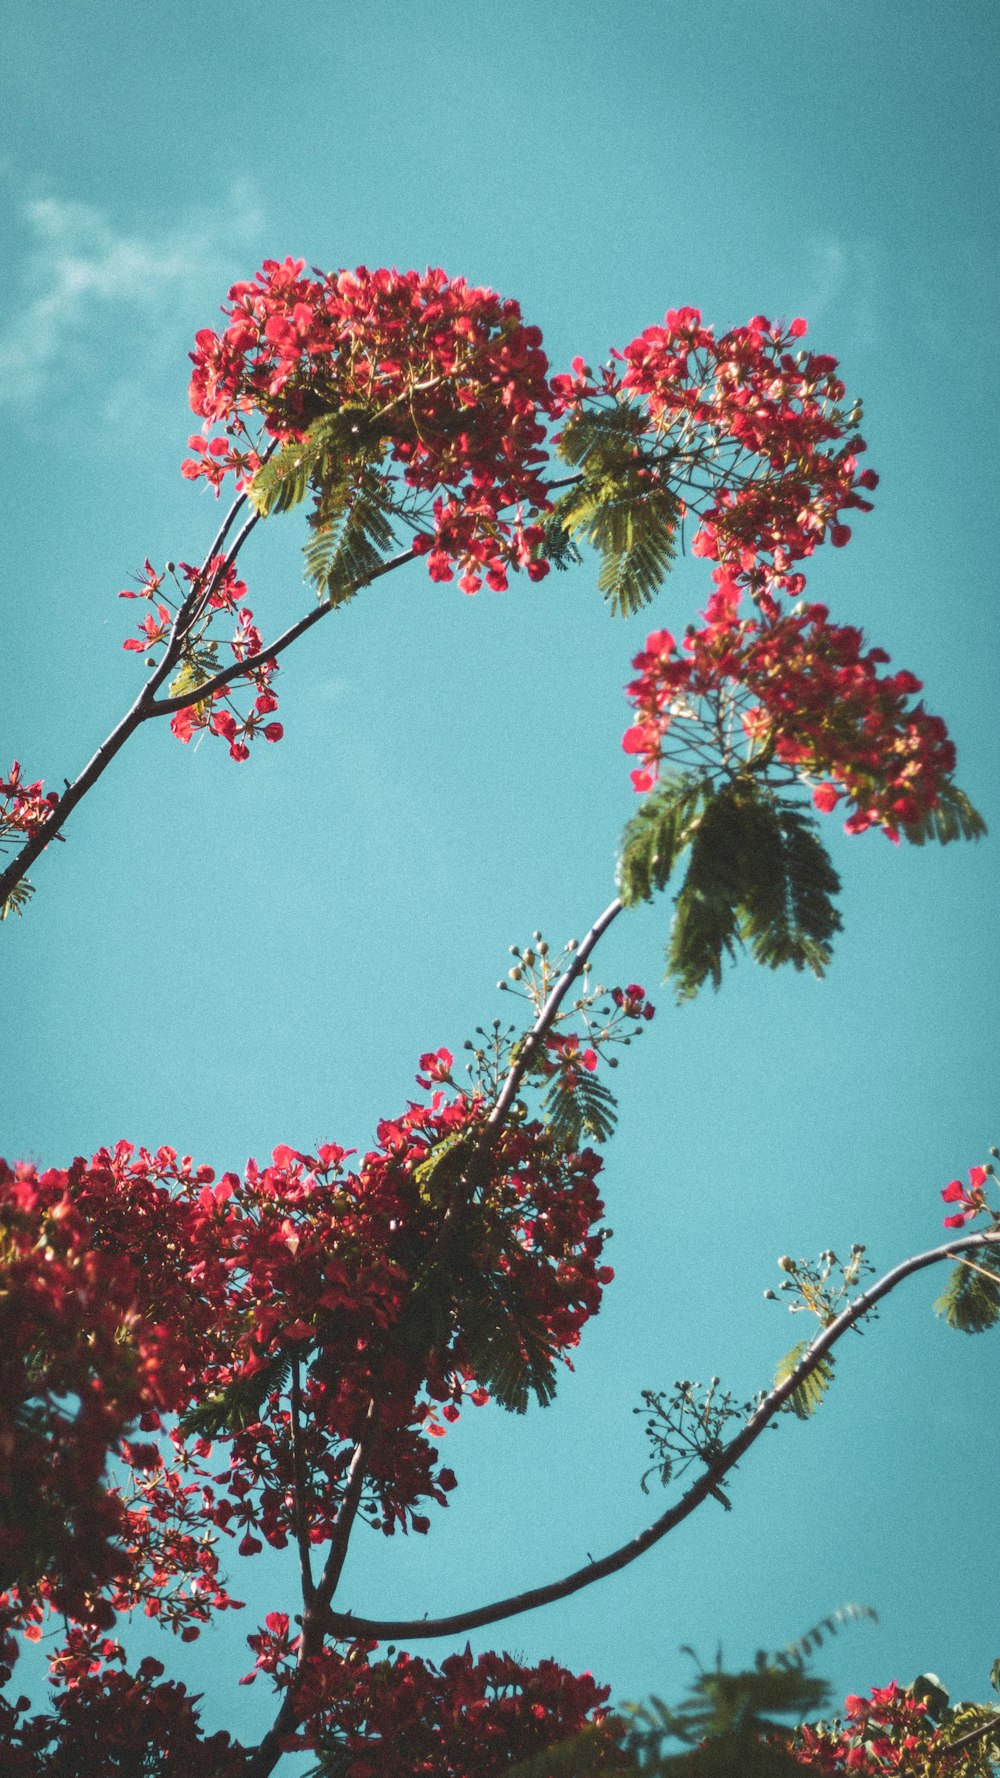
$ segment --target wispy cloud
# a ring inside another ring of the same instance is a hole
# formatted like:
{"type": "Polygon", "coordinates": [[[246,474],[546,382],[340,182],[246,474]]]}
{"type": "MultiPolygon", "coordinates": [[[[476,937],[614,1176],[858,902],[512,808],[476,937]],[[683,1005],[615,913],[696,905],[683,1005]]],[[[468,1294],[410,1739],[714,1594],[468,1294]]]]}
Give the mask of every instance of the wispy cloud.
{"type": "Polygon", "coordinates": [[[107,355],[107,344],[138,318],[147,338],[176,325],[193,305],[214,307],[237,271],[243,271],[263,221],[253,195],[243,186],[229,193],[224,202],[189,211],[146,232],[121,229],[105,210],[51,196],[32,196],[15,207],[15,230],[19,224],[23,246],[8,266],[8,290],[17,292],[11,308],[0,321],[0,402],[10,405],[30,403],[55,382],[85,374],[107,355]]]}
{"type": "Polygon", "coordinates": [[[841,349],[864,349],[878,344],[882,329],[882,283],[879,252],[871,241],[847,241],[839,237],[814,234],[808,238],[803,310],[811,321],[822,319],[830,310],[839,310],[849,333],[849,340],[840,332],[841,349]]]}

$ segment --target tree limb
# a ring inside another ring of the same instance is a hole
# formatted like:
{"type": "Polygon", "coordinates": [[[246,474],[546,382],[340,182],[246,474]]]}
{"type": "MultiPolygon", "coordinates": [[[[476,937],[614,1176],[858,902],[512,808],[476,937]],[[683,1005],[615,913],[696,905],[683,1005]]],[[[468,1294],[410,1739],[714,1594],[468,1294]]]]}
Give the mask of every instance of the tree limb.
{"type": "Polygon", "coordinates": [[[723,1448],[676,1504],[633,1539],[606,1556],[554,1582],[532,1588],[487,1605],[441,1617],[410,1620],[374,1620],[331,1610],[327,1615],[327,1630],[338,1638],[368,1638],[395,1641],[457,1635],[560,1600],[629,1565],[679,1525],[711,1495],[768,1426],[796,1390],[840,1339],[909,1276],[944,1260],[960,1258],[965,1252],[1000,1249],[1000,1231],[962,1237],[903,1261],[868,1288],[818,1334],[784,1382],[767,1392],[742,1429],[723,1448]]]}

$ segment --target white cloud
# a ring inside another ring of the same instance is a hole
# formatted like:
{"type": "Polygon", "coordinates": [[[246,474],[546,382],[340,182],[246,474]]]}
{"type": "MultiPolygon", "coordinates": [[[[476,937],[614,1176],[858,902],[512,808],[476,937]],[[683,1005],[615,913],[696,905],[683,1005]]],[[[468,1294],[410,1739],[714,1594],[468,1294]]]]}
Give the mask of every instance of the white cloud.
{"type": "Polygon", "coordinates": [[[232,278],[252,270],[253,243],[263,224],[259,208],[247,188],[238,186],[223,203],[192,210],[145,233],[122,230],[103,210],[46,195],[21,201],[17,211],[25,242],[20,264],[15,256],[7,271],[20,292],[16,310],[0,322],[0,403],[23,404],[35,398],[58,377],[63,380],[107,357],[107,346],[138,316],[147,335],[176,325],[195,304],[207,324],[232,278]]]}
{"type": "Polygon", "coordinates": [[[858,240],[846,241],[838,237],[814,234],[806,242],[808,257],[801,309],[811,322],[821,319],[833,309],[839,312],[839,337],[841,351],[868,349],[878,344],[883,329],[881,257],[872,241],[858,240]]]}

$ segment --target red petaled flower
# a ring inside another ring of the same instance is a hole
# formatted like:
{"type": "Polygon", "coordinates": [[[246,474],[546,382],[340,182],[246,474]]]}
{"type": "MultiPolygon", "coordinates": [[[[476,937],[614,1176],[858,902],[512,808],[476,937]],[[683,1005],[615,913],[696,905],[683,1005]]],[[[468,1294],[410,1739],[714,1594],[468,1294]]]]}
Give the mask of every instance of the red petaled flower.
{"type": "Polygon", "coordinates": [[[244,485],[260,462],[255,450],[247,450],[247,415],[260,415],[266,434],[280,443],[301,437],[318,417],[355,405],[380,431],[385,455],[407,491],[436,496],[426,549],[431,578],[449,581],[458,565],[464,591],[476,591],[484,576],[495,590],[504,590],[508,570],[524,566],[537,579],[549,566],[538,554],[542,530],[531,520],[550,505],[540,474],[546,421],[552,404],[540,331],[523,323],[517,303],[433,269],[423,274],[382,269],[305,275],[304,261],[265,262],[253,281],[236,284],[229,292],[228,325],[220,335],[205,329],[197,335],[190,404],[209,426],[221,423],[227,435],[210,443],[195,438],[183,473],[218,485],[231,470],[244,485]]]}
{"type": "Polygon", "coordinates": [[[716,570],[717,587],[700,627],[686,633],[680,648],[667,630],[652,634],[633,663],[638,675],[627,688],[637,716],[622,745],[644,762],[632,775],[637,790],[649,790],[663,761],[703,768],[708,759],[722,775],[748,765],[770,770],[772,761],[812,785],[815,806],[831,810],[843,796],[853,808],[846,825],[850,833],[878,825],[895,838],[901,826],[919,822],[936,804],[955,763],[955,751],[942,721],[911,700],[921,683],[908,671],[882,672],[889,659],[881,649],[867,649],[860,629],[832,624],[823,605],[741,619],[738,615],[739,592],[724,570],[716,570]]]}

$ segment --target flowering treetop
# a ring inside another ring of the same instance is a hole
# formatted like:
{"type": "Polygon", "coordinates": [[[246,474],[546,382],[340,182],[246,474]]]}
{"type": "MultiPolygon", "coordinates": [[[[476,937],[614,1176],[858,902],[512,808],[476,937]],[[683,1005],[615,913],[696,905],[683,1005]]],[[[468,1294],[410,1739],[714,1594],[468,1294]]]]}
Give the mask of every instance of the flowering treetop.
{"type": "MultiPolygon", "coordinates": [[[[290,258],[231,288],[222,331],[197,334],[190,401],[203,422],[182,473],[217,490],[232,474],[237,495],[201,563],[146,564],[131,597],[147,607],[125,648],[148,663],[143,691],[63,796],[24,780],[17,762],[0,785],[0,844],[18,848],[0,877],[3,912],[22,911],[28,869],[139,725],[164,716],[181,742],[208,731],[244,762],[255,739],[282,740],[275,683],[281,657],[306,630],[384,573],[422,558],[432,579],[503,591],[514,571],[537,583],[593,546],[611,611],[632,615],[652,600],[685,542],[713,567],[704,611],[679,642],[658,628],[635,657],[625,746],[642,801],[624,831],[617,898],[558,958],[539,935],[514,953],[505,987],[528,1018],[476,1031],[464,1080],[445,1046],[420,1056],[419,1099],[378,1123],[373,1148],[357,1159],[331,1140],[311,1155],[277,1144],[267,1165],[216,1174],[166,1146],[153,1153],[124,1142],[60,1169],[0,1165],[0,1659],[9,1680],[22,1635],[34,1640],[59,1616],[54,1712],[38,1717],[0,1700],[4,1770],[57,1777],[85,1746],[100,1778],[154,1756],[162,1773],[265,1778],[288,1748],[312,1747],[327,1778],[489,1777],[584,1732],[592,1770],[621,1770],[622,1741],[593,1679],[502,1655],[374,1658],[380,1641],[464,1633],[590,1585],[636,1558],[710,1497],[778,1412],[811,1413],[831,1380],[834,1345],[913,1270],[958,1258],[942,1307],[952,1324],[976,1332],[1000,1319],[1000,1285],[986,1264],[1000,1229],[963,1230],[987,1206],[987,1167],[946,1188],[953,1239],[863,1287],[864,1259],[780,1262],[791,1304],[817,1316],[820,1330],[786,1357],[771,1388],[747,1402],[688,1382],[645,1396],[655,1473],[664,1484],[693,1464],[696,1480],[640,1537],[559,1581],[439,1619],[379,1622],[333,1608],[354,1526],[425,1535],[458,1480],[439,1460],[440,1442],[465,1406],[546,1404],[610,1281],[597,1149],[615,1129],[610,1049],[639,1035],[654,1011],[641,985],[590,986],[591,953],[625,908],[677,883],[667,966],[681,999],[695,994],[743,944],[761,963],[824,971],[839,924],[837,879],[814,816],[843,805],[850,833],[879,827],[895,841],[976,837],[984,824],[952,780],[956,754],[943,723],[915,701],[921,682],[805,596],[804,562],[827,540],[840,549],[877,483],[834,359],[804,349],[805,323],[754,319],[717,337],[694,309],[674,310],[594,372],[580,359],[555,377],[516,303],[438,272],[311,272],[290,258]],[[116,1626],[136,1607],[189,1641],[215,1613],[238,1609],[219,1556],[229,1542],[242,1557],[291,1550],[302,1611],[272,1610],[248,1639],[255,1663],[281,1695],[273,1727],[255,1750],[199,1733],[194,1701],[150,1660],[129,1676],[116,1626]],[[283,634],[269,638],[236,561],[261,520],[306,505],[306,570],[318,602],[283,634]]],[[[847,1727],[806,1729],[781,1757],[823,1771],[896,1769],[882,1749],[925,1746],[921,1709],[888,1693],[849,1702],[847,1727]]]]}

